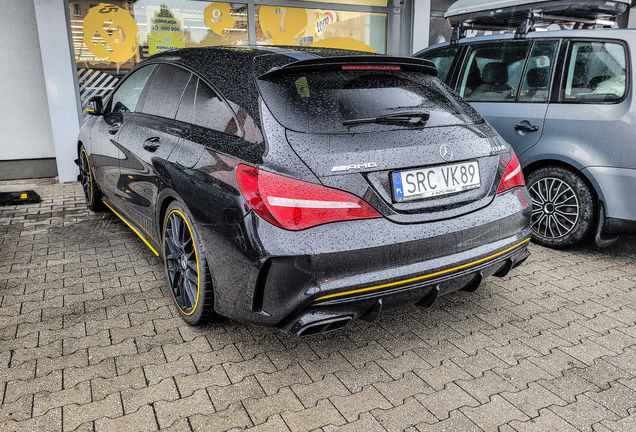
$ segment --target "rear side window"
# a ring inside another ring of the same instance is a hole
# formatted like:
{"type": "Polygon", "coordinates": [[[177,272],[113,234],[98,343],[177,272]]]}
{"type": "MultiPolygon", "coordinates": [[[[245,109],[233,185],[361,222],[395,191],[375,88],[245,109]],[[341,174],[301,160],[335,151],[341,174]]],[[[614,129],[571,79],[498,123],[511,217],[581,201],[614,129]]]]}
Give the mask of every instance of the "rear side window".
{"type": "Polygon", "coordinates": [[[530,47],[530,42],[499,42],[492,44],[481,44],[473,46],[470,51],[467,62],[460,81],[458,91],[467,101],[476,102],[507,102],[515,100],[530,47]]]}
{"type": "Polygon", "coordinates": [[[175,66],[165,64],[160,66],[151,83],[144,101],[142,109],[143,113],[169,118],[174,118],[185,87],[190,77],[190,72],[175,66]]]}
{"type": "Polygon", "coordinates": [[[459,49],[458,45],[446,48],[424,53],[417,57],[425,59],[432,61],[435,65],[438,71],[438,78],[445,82],[447,78],[454,59],[459,49]]]}
{"type": "Polygon", "coordinates": [[[137,106],[140,97],[146,83],[155,67],[155,65],[150,65],[139,69],[126,78],[113,95],[110,102],[111,112],[119,113],[134,112],[137,106]]]}
{"type": "Polygon", "coordinates": [[[176,116],[177,120],[187,122],[199,126],[230,134],[236,134],[238,130],[237,124],[233,113],[227,105],[213,89],[197,77],[193,76],[184,93],[176,116]]]}
{"type": "Polygon", "coordinates": [[[317,133],[359,132],[414,127],[406,122],[374,122],[378,117],[405,114],[427,113],[428,118],[424,127],[448,126],[482,121],[481,117],[467,104],[453,93],[435,77],[418,72],[365,70],[348,70],[344,71],[332,71],[282,74],[258,79],[258,85],[263,99],[278,121],[287,128],[298,132],[317,133]]]}
{"type": "Polygon", "coordinates": [[[573,42],[569,52],[567,68],[562,90],[562,100],[566,102],[582,102],[590,103],[618,101],[623,98],[626,92],[626,53],[623,45],[610,42],[573,42]]]}

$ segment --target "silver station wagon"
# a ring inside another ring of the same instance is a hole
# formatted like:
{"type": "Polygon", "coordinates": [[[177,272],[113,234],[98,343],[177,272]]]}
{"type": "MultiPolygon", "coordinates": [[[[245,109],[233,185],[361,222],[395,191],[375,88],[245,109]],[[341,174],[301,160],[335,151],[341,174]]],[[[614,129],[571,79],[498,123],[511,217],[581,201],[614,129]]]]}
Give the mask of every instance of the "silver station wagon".
{"type": "Polygon", "coordinates": [[[431,60],[436,64],[440,78],[475,108],[512,145],[520,160],[533,201],[532,225],[534,242],[550,247],[566,248],[592,237],[598,246],[610,246],[620,234],[636,232],[636,152],[634,148],[636,120],[632,73],[636,65],[632,53],[636,44],[636,30],[609,28],[577,30],[533,31],[538,23],[549,24],[560,22],[562,27],[589,27],[608,22],[607,18],[624,11],[629,1],[490,1],[463,0],[452,5],[446,16],[454,29],[453,40],[421,51],[415,56],[431,60]],[[462,38],[462,33],[470,29],[503,28],[507,26],[517,32],[485,36],[462,38]]]}

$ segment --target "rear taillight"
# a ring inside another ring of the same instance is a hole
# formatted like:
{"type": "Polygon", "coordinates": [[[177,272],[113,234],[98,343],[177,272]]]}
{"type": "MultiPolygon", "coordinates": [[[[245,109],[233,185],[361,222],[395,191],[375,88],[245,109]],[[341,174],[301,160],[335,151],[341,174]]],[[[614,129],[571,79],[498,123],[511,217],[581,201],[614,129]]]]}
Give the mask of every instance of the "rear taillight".
{"type": "Polygon", "coordinates": [[[518,186],[524,186],[525,182],[521,167],[517,157],[513,151],[512,157],[509,163],[507,164],[502,160],[500,159],[501,163],[506,167],[497,191],[497,194],[518,186]]]}
{"type": "Polygon", "coordinates": [[[382,217],[379,213],[362,200],[351,194],[337,190],[275,174],[245,165],[238,165],[236,172],[237,182],[244,197],[252,209],[265,220],[279,227],[289,230],[300,230],[331,222],[382,217]]]}

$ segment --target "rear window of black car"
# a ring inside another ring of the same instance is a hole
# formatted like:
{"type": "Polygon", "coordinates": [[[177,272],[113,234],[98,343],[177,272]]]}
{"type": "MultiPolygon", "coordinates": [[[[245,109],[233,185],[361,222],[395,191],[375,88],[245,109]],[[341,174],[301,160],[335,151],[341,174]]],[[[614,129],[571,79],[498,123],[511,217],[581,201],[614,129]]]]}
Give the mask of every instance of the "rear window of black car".
{"type": "Polygon", "coordinates": [[[424,73],[399,71],[357,70],[280,74],[265,76],[257,80],[262,97],[276,119],[285,127],[298,132],[313,133],[351,133],[415,127],[407,122],[354,122],[363,119],[369,119],[406,113],[428,113],[429,119],[418,127],[439,127],[481,122],[482,118],[467,104],[437,79],[424,73]]]}

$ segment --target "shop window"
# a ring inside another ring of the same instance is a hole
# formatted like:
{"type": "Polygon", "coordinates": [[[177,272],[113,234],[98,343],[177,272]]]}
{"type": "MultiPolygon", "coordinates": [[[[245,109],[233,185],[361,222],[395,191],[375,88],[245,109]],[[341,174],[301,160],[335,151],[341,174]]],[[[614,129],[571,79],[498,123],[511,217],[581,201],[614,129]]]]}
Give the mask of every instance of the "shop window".
{"type": "Polygon", "coordinates": [[[343,4],[361,6],[372,6],[387,7],[387,0],[298,0],[301,1],[307,1],[323,3],[328,3],[343,4]]]}
{"type": "MultiPolygon", "coordinates": [[[[255,16],[249,16],[247,3],[189,0],[110,0],[106,3],[86,3],[75,0],[70,5],[72,42],[77,66],[82,111],[90,98],[96,95],[107,96],[121,78],[141,61],[157,53],[188,47],[227,46],[245,46],[249,44],[249,25],[255,29],[256,45],[282,45],[328,47],[386,53],[387,39],[387,14],[366,12],[334,10],[332,4],[351,5],[359,7],[388,7],[387,0],[315,0],[312,4],[323,3],[326,9],[295,8],[255,4],[255,16]]],[[[263,0],[270,4],[276,0],[263,0]]]]}
{"type": "Polygon", "coordinates": [[[338,48],[369,52],[386,53],[386,37],[387,15],[379,13],[297,8],[265,5],[255,5],[256,44],[263,45],[304,46],[338,48]]]}

